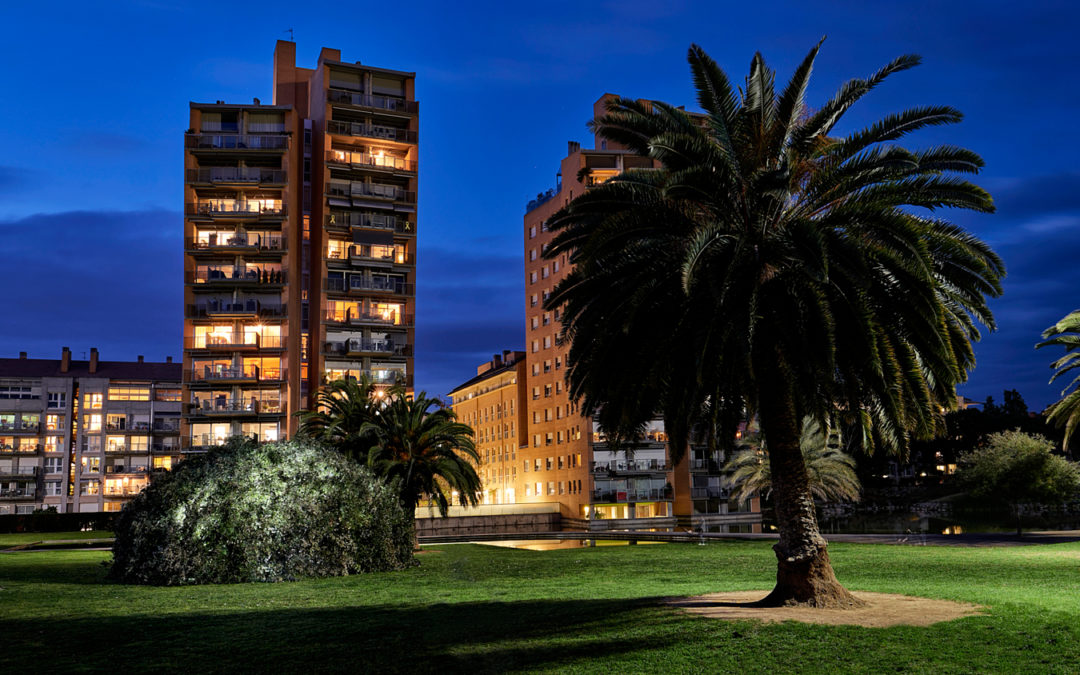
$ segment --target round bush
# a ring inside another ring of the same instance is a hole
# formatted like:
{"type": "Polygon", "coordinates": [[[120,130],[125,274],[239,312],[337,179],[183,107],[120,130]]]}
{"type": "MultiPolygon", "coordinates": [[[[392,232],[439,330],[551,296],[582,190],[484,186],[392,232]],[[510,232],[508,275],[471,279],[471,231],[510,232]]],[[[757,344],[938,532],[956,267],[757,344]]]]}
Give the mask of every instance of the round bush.
{"type": "Polygon", "coordinates": [[[413,526],[401,507],[396,492],[369,473],[338,454],[313,445],[294,441],[272,444],[235,443],[189,459],[155,480],[122,510],[116,523],[111,576],[121,582],[162,585],[247,582],[270,582],[400,569],[413,563],[413,526]]]}

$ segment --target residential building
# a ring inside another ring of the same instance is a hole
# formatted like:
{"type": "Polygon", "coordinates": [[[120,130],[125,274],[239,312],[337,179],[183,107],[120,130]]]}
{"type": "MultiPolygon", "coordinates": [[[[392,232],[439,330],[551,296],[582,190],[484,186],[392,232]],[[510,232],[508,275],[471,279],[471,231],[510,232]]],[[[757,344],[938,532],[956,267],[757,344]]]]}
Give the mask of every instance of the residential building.
{"type": "Polygon", "coordinates": [[[477,375],[451,391],[452,408],[460,422],[467,424],[474,429],[476,448],[481,460],[476,470],[482,479],[483,504],[513,504],[517,502],[517,487],[519,472],[517,457],[520,430],[525,429],[525,352],[506,350],[477,367],[477,375]]]}
{"type": "Polygon", "coordinates": [[[153,471],[167,470],[180,460],[181,363],[146,362],[141,355],[136,362],[100,360],[97,348],[90,350],[89,360],[73,360],[66,346],[58,360],[28,358],[25,351],[17,358],[0,358],[0,514],[31,512],[52,507],[59,512],[117,511],[148,484],[153,471]]]}
{"type": "MultiPolygon", "coordinates": [[[[726,491],[721,487],[721,456],[708,457],[703,448],[692,448],[678,465],[672,466],[662,422],[653,422],[632,457],[611,451],[591,419],[572,402],[564,384],[568,347],[557,342],[561,327],[559,310],[545,310],[544,303],[556,285],[568,275],[572,265],[565,254],[550,261],[543,256],[555,236],[547,227],[548,219],[577,196],[629,168],[653,168],[654,162],[597,135],[592,149],[583,149],[579,143],[570,141],[554,187],[527,204],[524,220],[526,355],[526,426],[520,434],[519,460],[522,470],[516,492],[518,502],[560,501],[569,515],[580,519],[594,529],[613,527],[669,527],[720,528],[741,527],[741,522],[759,521],[760,516],[730,515],[757,506],[728,504],[726,491]]],[[[594,103],[594,117],[604,113],[608,93],[594,103]]]]}
{"type": "Polygon", "coordinates": [[[382,385],[413,384],[418,112],[414,91],[415,74],[343,62],[339,50],[323,48],[314,69],[296,67],[295,43],[280,40],[275,47],[271,104],[190,103],[190,127],[185,138],[185,263],[184,446],[189,451],[203,450],[237,434],[270,442],[295,433],[297,411],[308,408],[314,391],[329,380],[366,374],[382,385]]]}

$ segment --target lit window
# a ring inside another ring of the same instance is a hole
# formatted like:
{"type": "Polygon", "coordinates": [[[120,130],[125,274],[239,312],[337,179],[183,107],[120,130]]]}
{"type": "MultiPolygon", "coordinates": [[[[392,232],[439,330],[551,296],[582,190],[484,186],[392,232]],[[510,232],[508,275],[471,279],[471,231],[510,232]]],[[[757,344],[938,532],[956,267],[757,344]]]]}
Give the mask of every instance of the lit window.
{"type": "Polygon", "coordinates": [[[87,409],[101,409],[103,401],[103,394],[99,392],[94,393],[89,393],[83,394],[83,407],[87,409]]]}
{"type": "Polygon", "coordinates": [[[148,387],[132,386],[110,386],[109,391],[109,401],[150,401],[150,392],[148,387]]]}

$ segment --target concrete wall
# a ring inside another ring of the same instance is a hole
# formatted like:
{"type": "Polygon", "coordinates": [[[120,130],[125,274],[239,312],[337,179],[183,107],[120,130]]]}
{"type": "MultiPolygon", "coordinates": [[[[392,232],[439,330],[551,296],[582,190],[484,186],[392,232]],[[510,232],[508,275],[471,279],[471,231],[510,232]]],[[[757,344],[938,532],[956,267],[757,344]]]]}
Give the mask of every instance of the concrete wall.
{"type": "Polygon", "coordinates": [[[490,534],[496,533],[523,534],[539,532],[551,532],[561,530],[561,514],[557,512],[541,512],[539,513],[523,513],[496,515],[454,516],[446,518],[436,517],[417,517],[416,522],[417,537],[431,536],[490,534]]]}

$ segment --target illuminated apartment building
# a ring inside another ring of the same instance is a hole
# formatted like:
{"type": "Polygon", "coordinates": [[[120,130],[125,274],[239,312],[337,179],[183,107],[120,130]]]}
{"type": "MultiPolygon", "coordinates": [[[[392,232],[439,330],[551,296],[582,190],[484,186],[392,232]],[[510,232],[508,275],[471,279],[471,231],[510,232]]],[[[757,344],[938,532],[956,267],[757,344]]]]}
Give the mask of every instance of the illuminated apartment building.
{"type": "MultiPolygon", "coordinates": [[[[585,520],[593,530],[611,527],[728,527],[747,518],[728,514],[747,509],[747,505],[727,504],[727,493],[721,486],[721,456],[708,457],[702,448],[692,448],[678,466],[672,466],[662,422],[653,422],[632,457],[610,451],[590,418],[583,415],[570,400],[564,384],[567,347],[556,344],[561,325],[559,311],[545,311],[543,302],[571,269],[565,254],[552,261],[542,257],[555,235],[547,229],[547,219],[581,193],[627,169],[654,167],[652,160],[637,155],[615,143],[596,136],[593,149],[582,149],[579,143],[569,142],[567,157],[562,160],[556,186],[528,203],[524,219],[526,339],[526,428],[522,430],[518,454],[521,471],[516,491],[518,502],[560,501],[571,516],[585,520]]],[[[594,104],[594,117],[604,113],[607,94],[594,104]]]]}
{"type": "Polygon", "coordinates": [[[59,512],[118,511],[125,502],[144,488],[154,470],[168,470],[180,459],[181,365],[172,363],[171,357],[164,363],[103,361],[99,360],[97,349],[90,349],[89,360],[73,361],[70,350],[65,347],[59,360],[29,359],[24,351],[19,358],[0,359],[0,514],[21,513],[52,507],[59,512]]]}
{"type": "Polygon", "coordinates": [[[517,485],[519,473],[517,458],[519,431],[525,428],[525,352],[507,350],[490,361],[477,367],[477,375],[451,391],[452,409],[457,415],[458,421],[469,425],[474,430],[476,447],[481,460],[477,469],[483,484],[483,504],[512,504],[517,502],[517,485]]]}
{"type": "Polygon", "coordinates": [[[190,128],[185,142],[185,354],[184,359],[185,447],[200,451],[237,434],[270,441],[291,435],[297,426],[294,413],[308,407],[311,394],[325,381],[368,373],[377,383],[412,385],[413,369],[418,107],[414,94],[414,74],[342,62],[339,50],[323,49],[314,70],[295,67],[295,44],[279,40],[274,53],[273,104],[192,103],[190,128]]]}

